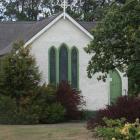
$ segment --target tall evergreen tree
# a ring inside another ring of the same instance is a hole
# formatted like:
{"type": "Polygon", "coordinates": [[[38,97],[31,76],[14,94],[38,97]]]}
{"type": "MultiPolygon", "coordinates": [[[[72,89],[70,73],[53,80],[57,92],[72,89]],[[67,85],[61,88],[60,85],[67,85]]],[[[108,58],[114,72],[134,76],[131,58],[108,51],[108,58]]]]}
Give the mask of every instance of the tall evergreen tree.
{"type": "Polygon", "coordinates": [[[0,77],[0,84],[1,94],[4,94],[10,96],[16,100],[17,107],[17,111],[19,111],[22,104],[22,102],[24,102],[26,98],[31,97],[36,93],[36,88],[37,88],[40,81],[40,74],[36,65],[35,60],[30,54],[30,50],[29,47],[24,48],[23,46],[24,46],[23,42],[18,42],[20,43],[16,43],[13,45],[13,49],[11,53],[7,55],[4,59],[3,66],[3,76],[0,77]]]}

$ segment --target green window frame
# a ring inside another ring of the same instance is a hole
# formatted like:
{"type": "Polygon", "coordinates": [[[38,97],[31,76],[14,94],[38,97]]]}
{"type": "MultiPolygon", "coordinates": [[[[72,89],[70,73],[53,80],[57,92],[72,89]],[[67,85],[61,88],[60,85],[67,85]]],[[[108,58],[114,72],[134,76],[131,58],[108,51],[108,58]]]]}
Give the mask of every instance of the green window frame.
{"type": "Polygon", "coordinates": [[[57,84],[61,82],[62,80],[66,81],[65,80],[69,82],[73,88],[75,88],[79,89],[79,52],[77,48],[75,46],[70,49],[69,48],[64,42],[63,45],[62,43],[58,49],[57,49],[53,46],[49,49],[48,58],[48,71],[49,83],[52,83],[57,84]],[[53,51],[55,50],[55,66],[52,66],[51,63],[53,60],[50,59],[54,59],[54,57],[51,57],[51,53],[52,49],[53,51]],[[51,74],[52,70],[51,71],[52,67],[55,67],[55,73],[53,70],[53,72],[55,75],[55,81],[54,83],[51,77],[52,73],[51,74]],[[76,75],[76,84],[74,84],[73,75],[73,70],[75,66],[76,70],[76,74],[74,76],[76,75]],[[73,55],[73,51],[77,52],[76,53],[76,61],[74,64],[73,55]],[[63,74],[65,73],[67,75],[63,75],[65,77],[61,77],[62,75],[63,74]],[[63,52],[64,50],[65,54],[63,54],[63,52]],[[66,58],[61,58],[61,57],[65,57],[66,58]],[[67,56],[62,56],[65,55],[67,56]],[[64,69],[66,70],[63,70],[64,69]]]}
{"type": "Polygon", "coordinates": [[[71,84],[73,88],[78,89],[79,87],[79,53],[77,48],[75,47],[74,46],[71,50],[71,84]]]}
{"type": "Polygon", "coordinates": [[[60,47],[59,52],[59,82],[64,81],[69,81],[69,50],[66,44],[62,44],[60,47]]]}
{"type": "Polygon", "coordinates": [[[49,51],[48,57],[49,56],[48,58],[49,62],[48,64],[49,68],[48,70],[49,76],[48,75],[49,79],[49,83],[54,84],[56,85],[57,81],[57,75],[56,77],[57,73],[56,71],[57,69],[57,64],[56,66],[57,62],[57,52],[55,47],[54,46],[50,48],[49,51]]]}

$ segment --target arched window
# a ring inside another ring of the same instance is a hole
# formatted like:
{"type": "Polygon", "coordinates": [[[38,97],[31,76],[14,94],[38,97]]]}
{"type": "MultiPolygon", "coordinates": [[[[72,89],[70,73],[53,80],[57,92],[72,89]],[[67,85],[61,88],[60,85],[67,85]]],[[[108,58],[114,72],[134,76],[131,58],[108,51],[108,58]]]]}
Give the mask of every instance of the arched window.
{"type": "Polygon", "coordinates": [[[67,48],[65,44],[62,44],[60,48],[59,57],[59,79],[60,83],[62,81],[68,81],[68,52],[67,48]]]}
{"type": "Polygon", "coordinates": [[[50,65],[49,70],[50,75],[49,76],[51,85],[52,84],[56,84],[56,51],[54,47],[52,47],[49,52],[49,67],[50,65]]]}
{"type": "Polygon", "coordinates": [[[78,88],[78,50],[74,47],[71,52],[71,84],[73,88],[78,88]]]}

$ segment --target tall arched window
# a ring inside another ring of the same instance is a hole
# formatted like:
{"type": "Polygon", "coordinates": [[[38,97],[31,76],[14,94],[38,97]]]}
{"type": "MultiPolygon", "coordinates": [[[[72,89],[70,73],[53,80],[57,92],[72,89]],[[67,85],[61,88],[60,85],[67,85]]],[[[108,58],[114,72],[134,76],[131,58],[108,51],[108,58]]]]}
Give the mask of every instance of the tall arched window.
{"type": "Polygon", "coordinates": [[[51,85],[52,84],[56,84],[56,51],[54,47],[52,47],[49,52],[49,71],[50,75],[49,76],[51,85]]]}
{"type": "Polygon", "coordinates": [[[61,48],[60,46],[59,59],[59,79],[60,83],[62,81],[68,81],[68,52],[67,48],[65,44],[62,44],[61,48]]]}
{"type": "Polygon", "coordinates": [[[73,88],[78,88],[78,50],[74,47],[71,52],[71,83],[73,88]]]}

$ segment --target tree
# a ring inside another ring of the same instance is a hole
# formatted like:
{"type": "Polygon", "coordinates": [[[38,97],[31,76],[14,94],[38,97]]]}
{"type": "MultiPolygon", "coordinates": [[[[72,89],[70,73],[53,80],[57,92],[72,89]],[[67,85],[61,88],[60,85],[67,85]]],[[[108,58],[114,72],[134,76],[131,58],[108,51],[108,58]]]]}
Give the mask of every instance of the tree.
{"type": "Polygon", "coordinates": [[[28,97],[32,97],[36,92],[36,90],[40,81],[40,74],[36,65],[35,60],[30,54],[30,51],[29,46],[25,48],[23,47],[24,45],[23,41],[18,43],[16,43],[13,45],[13,49],[11,53],[7,55],[4,59],[3,66],[3,75],[4,76],[0,77],[1,84],[0,85],[1,86],[0,89],[2,89],[1,93],[6,95],[10,96],[16,100],[17,110],[19,112],[21,107],[24,103],[28,97]]]}
{"type": "Polygon", "coordinates": [[[3,6],[3,8],[4,6],[6,10],[3,13],[5,18],[9,20],[23,20],[32,21],[37,20],[37,17],[41,9],[40,10],[41,0],[11,0],[9,1],[5,0],[0,0],[3,2],[1,2],[3,6]]]}
{"type": "MultiPolygon", "coordinates": [[[[125,4],[123,4],[113,3],[111,7],[109,9],[105,17],[97,26],[93,31],[94,39],[90,44],[89,46],[85,48],[86,52],[93,55],[90,61],[87,69],[88,73],[88,76],[91,78],[95,73],[100,72],[104,73],[104,75],[100,76],[99,79],[105,79],[110,70],[115,70],[113,69],[117,68],[125,72],[131,77],[132,75],[129,71],[133,71],[134,84],[136,87],[136,85],[140,87],[140,82],[138,78],[136,80],[135,77],[140,77],[140,73],[136,72],[139,66],[140,62],[140,26],[140,1],[136,0],[127,0],[125,4]]],[[[139,94],[140,90],[135,93],[135,94],[139,94]]]]}
{"type": "MultiPolygon", "coordinates": [[[[61,3],[62,5],[63,0],[9,0],[11,1],[4,0],[0,0],[0,9],[0,18],[3,20],[20,21],[24,20],[29,21],[35,21],[39,19],[39,15],[42,15],[44,19],[46,16],[56,14],[63,11],[62,10],[61,3]]],[[[69,5],[67,9],[67,12],[73,17],[78,20],[85,20],[87,21],[100,20],[103,16],[105,12],[109,5],[110,1],[100,0],[67,0],[69,5]]]]}
{"type": "Polygon", "coordinates": [[[101,20],[106,13],[106,10],[109,8],[111,1],[107,0],[109,1],[101,0],[77,0],[77,2],[74,7],[70,6],[67,8],[67,12],[73,17],[78,20],[81,19],[79,20],[90,21],[97,21],[101,20]]]}
{"type": "Polygon", "coordinates": [[[97,0],[84,0],[82,8],[82,11],[84,15],[84,20],[89,21],[94,21],[92,20],[98,21],[102,19],[105,14],[107,9],[108,9],[110,3],[111,3],[110,1],[100,0],[95,1],[97,0]]]}
{"type": "Polygon", "coordinates": [[[0,0],[0,22],[3,18],[3,9],[4,11],[3,7],[4,8],[2,4],[1,6],[2,0],[0,0]]]}
{"type": "MultiPolygon", "coordinates": [[[[128,84],[129,90],[129,94],[136,95],[139,93],[140,93],[140,62],[135,62],[131,64],[128,68],[128,73],[127,71],[129,79],[128,84]]],[[[139,59],[140,61],[140,56],[139,59]]],[[[139,52],[140,54],[140,51],[139,52]]]]}

